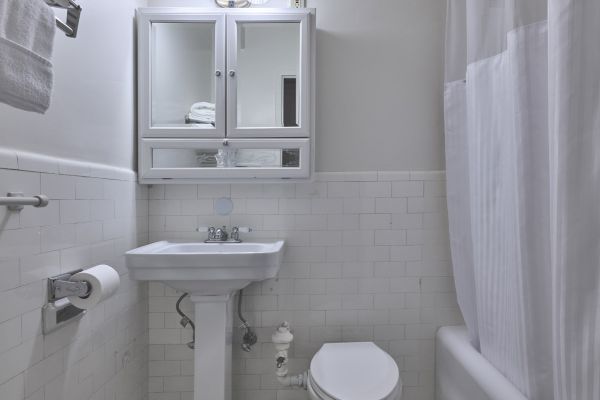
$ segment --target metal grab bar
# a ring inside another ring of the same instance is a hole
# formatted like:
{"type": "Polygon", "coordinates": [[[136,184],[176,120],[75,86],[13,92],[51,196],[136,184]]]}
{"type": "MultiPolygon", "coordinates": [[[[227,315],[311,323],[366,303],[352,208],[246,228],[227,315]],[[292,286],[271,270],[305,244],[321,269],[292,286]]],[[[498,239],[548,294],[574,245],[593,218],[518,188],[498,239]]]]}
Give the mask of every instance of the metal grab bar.
{"type": "Polygon", "coordinates": [[[49,198],[44,195],[38,195],[30,197],[24,197],[24,194],[20,192],[9,192],[6,197],[0,197],[0,206],[7,206],[8,209],[12,211],[18,211],[23,210],[24,206],[45,207],[49,204],[49,198]]]}

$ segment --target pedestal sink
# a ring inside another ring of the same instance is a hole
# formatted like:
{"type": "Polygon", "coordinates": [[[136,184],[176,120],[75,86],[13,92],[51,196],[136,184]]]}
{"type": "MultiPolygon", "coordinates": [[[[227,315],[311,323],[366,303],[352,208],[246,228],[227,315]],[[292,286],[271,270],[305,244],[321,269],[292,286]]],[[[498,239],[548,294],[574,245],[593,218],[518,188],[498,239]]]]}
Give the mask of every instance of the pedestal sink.
{"type": "Polygon", "coordinates": [[[195,307],[195,344],[194,400],[230,400],[231,393],[230,383],[231,346],[226,344],[227,310],[227,303],[231,294],[253,282],[275,277],[279,269],[283,254],[284,242],[258,243],[247,242],[239,243],[177,243],[161,241],[126,252],[126,263],[132,279],[143,281],[160,281],[180,291],[188,292],[195,307]]]}

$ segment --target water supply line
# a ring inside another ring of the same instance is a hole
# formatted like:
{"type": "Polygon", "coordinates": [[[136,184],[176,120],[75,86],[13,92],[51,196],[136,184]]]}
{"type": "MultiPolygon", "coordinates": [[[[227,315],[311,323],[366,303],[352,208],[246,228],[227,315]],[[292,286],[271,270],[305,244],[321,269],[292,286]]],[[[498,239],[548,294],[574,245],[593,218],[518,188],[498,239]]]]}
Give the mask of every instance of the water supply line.
{"type": "Polygon", "coordinates": [[[180,309],[180,304],[185,297],[189,295],[188,293],[184,293],[184,294],[180,296],[176,303],[176,311],[182,318],[180,321],[180,325],[185,328],[189,325],[192,329],[193,334],[192,341],[187,343],[187,346],[191,349],[195,349],[195,325],[193,321],[180,309]]]}
{"type": "Polygon", "coordinates": [[[239,328],[244,330],[241,347],[245,352],[249,352],[252,350],[252,346],[257,343],[258,338],[256,334],[250,325],[247,321],[242,314],[242,310],[243,288],[238,293],[238,298],[237,307],[238,317],[242,323],[239,328]]]}
{"type": "Polygon", "coordinates": [[[308,371],[292,376],[288,376],[288,359],[289,361],[288,351],[293,340],[293,335],[290,330],[290,326],[288,322],[283,322],[280,325],[272,335],[272,341],[274,344],[277,352],[275,357],[276,367],[276,373],[277,379],[281,385],[288,387],[298,387],[306,390],[308,386],[308,371]]]}

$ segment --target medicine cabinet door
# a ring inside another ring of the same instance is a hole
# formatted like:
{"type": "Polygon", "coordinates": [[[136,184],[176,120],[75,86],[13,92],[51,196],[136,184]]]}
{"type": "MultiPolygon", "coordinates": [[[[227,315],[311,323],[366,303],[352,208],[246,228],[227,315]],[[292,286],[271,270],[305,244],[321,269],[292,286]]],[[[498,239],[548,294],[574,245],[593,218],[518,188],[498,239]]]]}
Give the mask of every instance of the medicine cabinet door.
{"type": "Polygon", "coordinates": [[[154,14],[148,10],[142,10],[138,16],[140,52],[140,122],[142,137],[178,137],[217,138],[225,136],[225,16],[221,14],[154,14]]]}
{"type": "Polygon", "coordinates": [[[306,178],[310,177],[310,150],[309,139],[276,138],[266,139],[231,139],[224,144],[223,140],[191,139],[158,139],[151,138],[141,140],[140,151],[141,157],[140,176],[145,183],[154,183],[163,180],[191,180],[200,179],[218,181],[226,179],[245,179],[249,181],[259,179],[283,179],[306,178]]]}
{"type": "Polygon", "coordinates": [[[227,77],[228,137],[310,137],[310,69],[311,65],[309,29],[310,13],[250,14],[232,13],[227,16],[227,56],[228,70],[227,77]]]}

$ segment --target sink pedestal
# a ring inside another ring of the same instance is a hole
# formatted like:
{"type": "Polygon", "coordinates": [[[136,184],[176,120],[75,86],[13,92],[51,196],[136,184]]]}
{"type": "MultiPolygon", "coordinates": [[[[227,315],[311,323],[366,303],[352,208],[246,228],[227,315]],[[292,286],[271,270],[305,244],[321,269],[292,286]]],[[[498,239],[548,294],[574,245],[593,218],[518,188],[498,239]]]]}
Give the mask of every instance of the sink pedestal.
{"type": "Polygon", "coordinates": [[[203,295],[191,295],[190,298],[195,307],[194,392],[194,400],[231,400],[231,371],[232,349],[230,333],[228,329],[228,320],[231,315],[228,311],[227,307],[230,295],[207,296],[203,295]]]}

